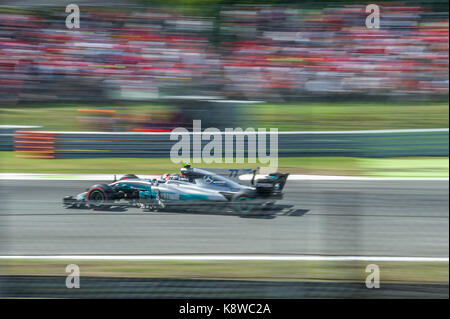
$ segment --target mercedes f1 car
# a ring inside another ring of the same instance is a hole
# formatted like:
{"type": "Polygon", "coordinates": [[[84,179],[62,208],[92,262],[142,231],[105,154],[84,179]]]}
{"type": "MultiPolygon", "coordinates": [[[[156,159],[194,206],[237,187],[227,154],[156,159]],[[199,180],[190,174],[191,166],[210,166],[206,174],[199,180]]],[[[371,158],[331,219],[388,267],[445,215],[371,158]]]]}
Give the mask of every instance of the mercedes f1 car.
{"type": "Polygon", "coordinates": [[[238,214],[250,214],[260,212],[264,208],[271,206],[277,200],[282,198],[282,192],[289,174],[273,173],[255,180],[256,170],[253,170],[253,176],[250,185],[243,185],[229,178],[204,169],[192,168],[188,165],[181,169],[181,174],[164,174],[161,179],[142,179],[133,174],[129,174],[109,184],[96,184],[76,196],[65,196],[62,204],[67,207],[82,208],[91,208],[95,210],[105,210],[115,206],[139,207],[152,211],[158,211],[179,209],[188,210],[197,210],[201,209],[211,211],[218,209],[222,211],[233,211],[238,214]]]}

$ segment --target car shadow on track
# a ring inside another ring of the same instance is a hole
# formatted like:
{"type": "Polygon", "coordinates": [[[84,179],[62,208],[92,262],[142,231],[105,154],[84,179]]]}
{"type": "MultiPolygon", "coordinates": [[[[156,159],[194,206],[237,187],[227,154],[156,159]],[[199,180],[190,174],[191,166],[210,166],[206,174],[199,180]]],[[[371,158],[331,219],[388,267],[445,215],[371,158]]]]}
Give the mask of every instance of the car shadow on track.
{"type": "Polygon", "coordinates": [[[115,206],[113,207],[112,207],[100,210],[96,210],[88,207],[65,207],[66,209],[71,210],[79,210],[97,212],[124,212],[128,211],[127,207],[115,206]]]}
{"type": "Polygon", "coordinates": [[[309,210],[303,209],[295,209],[293,205],[274,205],[269,208],[264,209],[260,211],[249,214],[241,214],[235,213],[231,211],[201,211],[183,210],[163,211],[157,212],[161,214],[167,213],[169,214],[171,213],[199,215],[207,215],[230,216],[242,218],[267,219],[273,219],[280,216],[295,216],[300,217],[309,212],[309,210]]]}
{"type": "MultiPolygon", "coordinates": [[[[196,210],[182,209],[163,210],[155,212],[156,211],[145,210],[138,213],[138,215],[142,215],[143,213],[160,215],[165,214],[179,214],[202,215],[232,216],[242,218],[267,219],[273,219],[279,216],[285,216],[300,217],[311,211],[306,209],[295,209],[293,205],[279,205],[275,204],[269,208],[264,209],[256,213],[249,214],[245,215],[223,210],[221,211],[196,210]]],[[[128,207],[119,206],[109,208],[100,210],[96,210],[86,207],[81,208],[67,207],[70,210],[76,210],[89,211],[93,213],[103,214],[120,213],[125,213],[129,212],[128,207]]],[[[129,213],[135,215],[137,213],[129,213]]]]}
{"type": "Polygon", "coordinates": [[[254,215],[244,216],[240,215],[240,217],[245,218],[266,218],[270,215],[273,219],[274,218],[278,216],[295,216],[300,217],[304,215],[310,211],[311,210],[303,209],[297,209],[292,205],[274,205],[268,209],[264,210],[264,214],[260,216],[258,215],[254,215]]]}
{"type": "Polygon", "coordinates": [[[283,214],[283,216],[302,216],[309,212],[311,210],[301,209],[291,209],[283,214]]]}

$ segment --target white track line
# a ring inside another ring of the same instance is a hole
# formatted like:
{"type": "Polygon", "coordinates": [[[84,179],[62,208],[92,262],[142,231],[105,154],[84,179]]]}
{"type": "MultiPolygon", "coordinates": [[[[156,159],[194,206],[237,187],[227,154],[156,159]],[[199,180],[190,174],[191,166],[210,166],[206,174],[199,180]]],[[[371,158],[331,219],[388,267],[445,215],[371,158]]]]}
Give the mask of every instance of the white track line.
{"type": "MultiPolygon", "coordinates": [[[[66,181],[70,180],[103,181],[110,181],[114,180],[114,174],[52,174],[30,173],[0,173],[0,180],[59,180],[66,181]]],[[[448,181],[449,177],[435,178],[418,178],[410,177],[412,178],[390,177],[386,178],[380,177],[368,177],[346,176],[309,175],[297,175],[289,175],[288,180],[291,181],[448,181]]],[[[143,175],[139,174],[138,176],[142,178],[155,179],[161,178],[161,175],[143,175]]],[[[253,175],[242,175],[238,178],[242,180],[251,180],[253,175]]],[[[124,174],[116,174],[116,179],[120,178],[124,174]]],[[[265,175],[257,175],[256,178],[260,178],[265,175]]]]}
{"type": "MultiPolygon", "coordinates": [[[[418,177],[410,177],[412,178],[404,177],[371,177],[349,176],[342,176],[320,175],[299,175],[295,174],[290,176],[289,174],[288,181],[306,181],[310,180],[315,181],[448,181],[449,179],[448,177],[436,178],[430,178],[426,177],[422,178],[418,177]]],[[[253,176],[250,173],[245,175],[241,175],[238,179],[245,180],[251,180],[253,176]]],[[[264,177],[266,175],[256,175],[255,179],[264,177]]]]}
{"type": "MultiPolygon", "coordinates": [[[[222,131],[216,133],[226,135],[240,135],[263,134],[273,134],[284,135],[301,134],[305,135],[330,134],[369,134],[392,133],[406,133],[437,132],[449,132],[449,128],[436,128],[432,129],[396,129],[374,130],[365,130],[343,131],[275,131],[271,132],[270,130],[248,132],[222,131]]],[[[47,134],[70,135],[121,135],[125,136],[130,135],[171,135],[173,132],[108,132],[86,131],[38,131],[36,132],[47,134]]],[[[201,135],[206,133],[197,131],[195,132],[178,132],[173,134],[180,135],[201,135]]]]}
{"type": "MultiPolygon", "coordinates": [[[[103,181],[110,181],[114,180],[114,176],[119,180],[124,174],[66,174],[62,173],[60,174],[26,173],[0,173],[0,180],[60,180],[65,181],[72,180],[103,181]]],[[[142,178],[153,179],[155,178],[158,179],[162,176],[161,174],[155,175],[139,174],[138,176],[142,178]]]]}
{"type": "Polygon", "coordinates": [[[19,260],[23,259],[56,260],[73,260],[104,261],[338,261],[389,262],[449,262],[449,257],[397,257],[375,256],[327,256],[305,255],[298,256],[286,255],[52,255],[7,255],[0,256],[0,260],[19,260]]]}

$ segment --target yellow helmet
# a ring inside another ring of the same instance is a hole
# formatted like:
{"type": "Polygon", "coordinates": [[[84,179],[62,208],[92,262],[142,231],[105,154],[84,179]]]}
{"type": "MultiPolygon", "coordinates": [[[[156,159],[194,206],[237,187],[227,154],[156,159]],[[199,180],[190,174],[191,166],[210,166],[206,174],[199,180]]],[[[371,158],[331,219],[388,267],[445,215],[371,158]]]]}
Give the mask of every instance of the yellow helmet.
{"type": "Polygon", "coordinates": [[[183,167],[186,168],[191,168],[191,163],[189,162],[185,162],[183,167]]]}

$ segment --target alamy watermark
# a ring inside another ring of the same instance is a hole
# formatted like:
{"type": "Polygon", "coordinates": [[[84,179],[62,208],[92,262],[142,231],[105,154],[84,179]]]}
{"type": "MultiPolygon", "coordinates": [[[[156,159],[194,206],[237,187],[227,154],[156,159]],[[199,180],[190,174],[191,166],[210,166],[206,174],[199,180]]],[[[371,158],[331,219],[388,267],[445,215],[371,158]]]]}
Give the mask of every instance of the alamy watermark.
{"type": "Polygon", "coordinates": [[[380,270],[378,265],[374,264],[369,264],[368,266],[367,264],[365,271],[366,273],[370,273],[366,278],[366,279],[365,283],[367,288],[371,289],[376,288],[376,289],[380,288],[380,270]]]}
{"type": "Polygon", "coordinates": [[[78,5],[74,4],[69,4],[68,6],[67,4],[65,11],[66,13],[70,13],[66,18],[65,25],[66,23],[66,28],[71,29],[79,29],[80,27],[80,10],[78,5]]]}
{"type": "Polygon", "coordinates": [[[366,13],[370,13],[366,18],[365,23],[367,28],[370,29],[379,29],[380,27],[380,9],[378,5],[374,4],[371,4],[366,6],[366,13]]]}
{"type": "Polygon", "coordinates": [[[247,163],[258,163],[274,169],[278,168],[278,129],[272,128],[268,131],[264,128],[259,128],[256,130],[252,128],[248,128],[244,130],[241,128],[225,128],[224,132],[216,128],[207,128],[202,131],[201,124],[201,120],[194,120],[192,133],[185,128],[180,127],[173,130],[170,135],[170,141],[177,141],[172,147],[170,153],[170,158],[173,163],[191,162],[194,163],[218,163],[235,164],[244,163],[247,157],[247,163]],[[201,141],[208,141],[206,145],[201,141]]]}
{"type": "MultiPolygon", "coordinates": [[[[380,29],[380,9],[378,5],[374,4],[370,4],[365,7],[365,12],[370,14],[366,17],[365,24],[368,29],[380,29]]],[[[66,6],[65,12],[70,14],[66,18],[66,27],[69,29],[80,29],[80,7],[76,4],[70,4],[66,6]]]]}
{"type": "Polygon", "coordinates": [[[69,274],[66,279],[66,287],[69,289],[77,288],[76,289],[80,288],[80,269],[78,265],[75,264],[71,264],[66,267],[66,273],[70,273],[69,274]]]}

